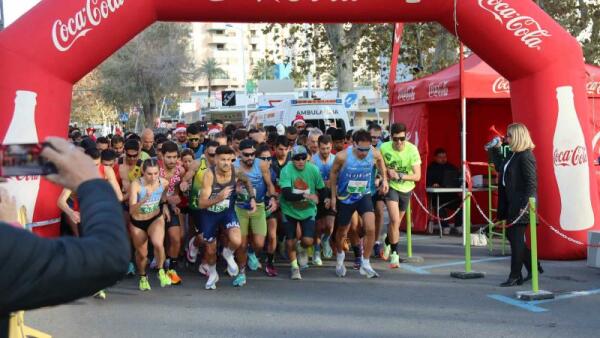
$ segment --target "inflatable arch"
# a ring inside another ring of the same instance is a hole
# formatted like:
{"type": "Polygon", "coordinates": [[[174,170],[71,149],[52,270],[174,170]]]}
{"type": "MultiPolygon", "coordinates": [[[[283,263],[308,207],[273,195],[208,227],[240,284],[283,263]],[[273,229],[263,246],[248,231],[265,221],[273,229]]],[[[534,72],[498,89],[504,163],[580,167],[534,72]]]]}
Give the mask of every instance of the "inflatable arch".
{"type": "MultiPolygon", "coordinates": [[[[510,81],[514,120],[523,122],[530,128],[537,147],[535,151],[539,175],[539,213],[554,229],[540,226],[540,256],[547,258],[564,259],[583,258],[586,252],[586,231],[598,227],[599,209],[596,179],[592,169],[590,135],[587,119],[586,77],[581,49],[576,41],[532,1],[511,0],[163,0],[45,0],[0,34],[0,115],[0,139],[5,143],[37,142],[51,135],[65,136],[67,131],[73,84],[149,25],[156,21],[270,22],[394,22],[437,21],[462,40],[469,48],[510,81]]],[[[9,188],[27,208],[29,220],[41,235],[56,235],[56,219],[59,213],[54,204],[59,192],[57,187],[36,177],[19,177],[8,182],[9,188]]]]}

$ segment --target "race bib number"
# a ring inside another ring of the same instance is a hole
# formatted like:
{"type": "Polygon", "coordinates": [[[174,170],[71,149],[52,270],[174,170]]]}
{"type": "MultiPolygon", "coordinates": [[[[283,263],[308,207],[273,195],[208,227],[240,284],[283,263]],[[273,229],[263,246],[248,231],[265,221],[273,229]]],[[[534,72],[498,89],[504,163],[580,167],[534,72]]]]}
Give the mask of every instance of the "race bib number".
{"type": "Polygon", "coordinates": [[[230,200],[228,199],[226,199],[208,208],[209,211],[217,213],[222,212],[228,209],[230,204],[230,200]]]}
{"type": "Polygon", "coordinates": [[[368,181],[349,181],[347,189],[349,193],[354,194],[363,194],[367,192],[368,181]]]}

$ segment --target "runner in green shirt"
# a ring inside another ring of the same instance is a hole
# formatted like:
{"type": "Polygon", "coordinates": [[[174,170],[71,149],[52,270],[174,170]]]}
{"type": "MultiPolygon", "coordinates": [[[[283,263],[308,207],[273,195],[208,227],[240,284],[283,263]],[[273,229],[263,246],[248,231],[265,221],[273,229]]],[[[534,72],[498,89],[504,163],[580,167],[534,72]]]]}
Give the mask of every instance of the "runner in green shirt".
{"type": "Polygon", "coordinates": [[[390,224],[388,228],[388,235],[386,239],[386,245],[384,249],[384,257],[390,257],[390,268],[398,268],[399,264],[398,245],[400,237],[400,224],[409,204],[412,191],[415,187],[415,183],[421,179],[421,161],[419,152],[417,147],[406,140],[406,126],[402,123],[396,123],[391,126],[391,130],[392,140],[381,145],[381,151],[385,164],[388,170],[388,175],[390,188],[386,198],[386,203],[390,219],[390,224]]]}
{"type": "Polygon", "coordinates": [[[328,208],[330,204],[330,199],[327,195],[324,182],[317,167],[312,162],[307,162],[308,154],[306,148],[302,146],[296,146],[292,151],[292,160],[281,170],[279,184],[282,190],[281,207],[289,257],[291,264],[291,279],[297,280],[301,278],[298,259],[303,267],[307,265],[308,259],[306,248],[313,245],[313,240],[315,233],[315,219],[317,212],[317,205],[320,197],[328,208]],[[297,246],[296,229],[300,223],[301,233],[301,245],[297,246]]]}

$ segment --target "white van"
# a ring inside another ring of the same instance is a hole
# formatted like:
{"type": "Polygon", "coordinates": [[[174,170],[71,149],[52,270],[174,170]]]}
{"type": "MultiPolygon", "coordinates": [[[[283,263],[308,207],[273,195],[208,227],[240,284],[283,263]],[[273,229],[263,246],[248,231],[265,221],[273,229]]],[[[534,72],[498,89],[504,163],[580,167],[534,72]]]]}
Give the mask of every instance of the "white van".
{"type": "Polygon", "coordinates": [[[324,131],[330,127],[334,127],[342,129],[345,131],[351,128],[347,111],[341,99],[327,100],[294,99],[281,102],[274,107],[254,113],[249,119],[250,124],[261,127],[282,125],[287,127],[290,126],[297,115],[302,115],[308,127],[317,127],[324,131]]]}

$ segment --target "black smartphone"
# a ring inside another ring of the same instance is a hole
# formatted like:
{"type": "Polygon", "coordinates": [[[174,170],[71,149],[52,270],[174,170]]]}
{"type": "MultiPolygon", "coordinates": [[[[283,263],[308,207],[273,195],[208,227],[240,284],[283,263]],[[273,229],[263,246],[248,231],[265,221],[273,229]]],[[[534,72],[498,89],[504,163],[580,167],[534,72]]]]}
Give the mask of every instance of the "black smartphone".
{"type": "Polygon", "coordinates": [[[45,159],[40,155],[45,144],[14,144],[12,145],[0,145],[0,177],[29,176],[42,176],[57,173],[55,165],[45,159]]]}

